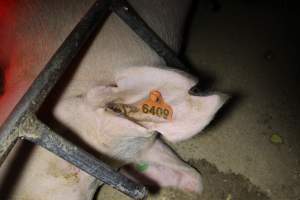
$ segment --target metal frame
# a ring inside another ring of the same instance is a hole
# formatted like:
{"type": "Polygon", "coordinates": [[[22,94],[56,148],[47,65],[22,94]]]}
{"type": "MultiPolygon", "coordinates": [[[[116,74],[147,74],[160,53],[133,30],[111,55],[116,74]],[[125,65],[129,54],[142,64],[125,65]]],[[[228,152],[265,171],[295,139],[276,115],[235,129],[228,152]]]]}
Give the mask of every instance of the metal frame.
{"type": "Polygon", "coordinates": [[[82,149],[76,146],[60,136],[53,131],[43,123],[36,118],[36,113],[54,86],[70,64],[80,51],[89,38],[107,18],[111,12],[114,12],[128,24],[133,30],[138,35],[164,59],[168,65],[186,70],[184,66],[173,51],[157,36],[128,3],[126,0],[97,0],[65,40],[36,79],[5,122],[0,129],[0,165],[2,164],[9,153],[19,139],[25,139],[46,149],[86,172],[90,175],[122,192],[134,199],[144,199],[147,195],[147,191],[145,187],[130,180],[82,149]]]}

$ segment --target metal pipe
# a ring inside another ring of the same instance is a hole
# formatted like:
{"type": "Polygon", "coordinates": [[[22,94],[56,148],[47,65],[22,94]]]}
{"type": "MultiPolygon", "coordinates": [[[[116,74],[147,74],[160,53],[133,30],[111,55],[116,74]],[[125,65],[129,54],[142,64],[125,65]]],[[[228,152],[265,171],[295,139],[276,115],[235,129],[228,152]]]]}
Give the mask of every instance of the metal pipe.
{"type": "Polygon", "coordinates": [[[168,66],[180,69],[184,71],[188,71],[188,70],[178,57],[174,51],[151,29],[138,14],[126,0],[112,0],[112,9],[130,28],[142,39],[160,56],[163,58],[168,66]]]}
{"type": "MultiPolygon", "coordinates": [[[[157,54],[163,58],[168,66],[179,69],[186,72],[190,74],[199,74],[193,68],[187,67],[185,65],[178,57],[174,51],[150,28],[144,21],[130,4],[125,0],[112,0],[112,9],[132,30],[154,50],[157,54]]],[[[194,95],[203,96],[207,95],[202,91],[201,86],[203,83],[199,81],[198,83],[189,90],[189,94],[194,95]]]]}
{"type": "Polygon", "coordinates": [[[43,70],[35,80],[29,89],[16,106],[13,111],[0,129],[0,166],[16,142],[18,134],[15,130],[22,121],[26,112],[34,112],[38,110],[40,106],[56,83],[83,46],[90,36],[107,17],[110,11],[109,8],[110,4],[110,0],[97,0],[87,13],[76,26],[63,43],[50,60],[43,70]]]}
{"type": "Polygon", "coordinates": [[[22,126],[22,136],[27,140],[39,145],[58,156],[79,168],[92,176],[105,183],[120,191],[136,200],[144,199],[147,195],[147,191],[145,187],[130,180],[126,177],[118,173],[110,168],[110,167],[82,149],[69,142],[54,132],[48,127],[44,124],[36,119],[33,115],[27,117],[27,119],[22,126]]]}

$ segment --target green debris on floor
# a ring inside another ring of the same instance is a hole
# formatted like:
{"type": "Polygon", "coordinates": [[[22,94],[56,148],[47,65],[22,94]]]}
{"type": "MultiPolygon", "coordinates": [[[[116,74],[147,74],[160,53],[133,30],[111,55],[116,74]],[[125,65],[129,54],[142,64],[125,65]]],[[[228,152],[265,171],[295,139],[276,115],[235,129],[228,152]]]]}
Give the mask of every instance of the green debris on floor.
{"type": "Polygon", "coordinates": [[[271,143],[276,144],[282,144],[283,142],[283,140],[281,136],[277,134],[272,134],[270,138],[271,143]]]}
{"type": "Polygon", "coordinates": [[[226,199],[227,200],[232,200],[232,195],[230,194],[229,193],[226,199]]]}

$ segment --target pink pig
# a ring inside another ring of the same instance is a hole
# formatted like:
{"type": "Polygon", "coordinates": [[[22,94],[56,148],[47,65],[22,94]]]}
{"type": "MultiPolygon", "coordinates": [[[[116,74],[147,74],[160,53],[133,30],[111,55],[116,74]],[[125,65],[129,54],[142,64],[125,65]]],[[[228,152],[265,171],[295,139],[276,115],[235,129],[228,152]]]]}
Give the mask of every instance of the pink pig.
{"type": "MultiPolygon", "coordinates": [[[[198,133],[210,122],[214,115],[226,100],[227,96],[219,93],[208,96],[190,96],[187,91],[196,84],[196,79],[180,71],[172,70],[165,66],[164,61],[141,40],[116,16],[112,15],[108,19],[72,75],[62,96],[51,110],[56,120],[71,131],[83,142],[87,144],[100,153],[119,161],[124,165],[143,165],[143,170],[136,170],[139,175],[151,179],[153,183],[163,187],[171,187],[201,193],[203,187],[200,173],[183,161],[162,141],[178,142],[191,138],[198,133]],[[146,118],[140,115],[135,115],[133,119],[112,111],[108,108],[109,104],[117,102],[126,105],[134,105],[138,102],[148,97],[150,90],[156,90],[160,91],[164,99],[173,109],[173,121],[168,121],[157,118],[146,118]]],[[[47,0],[43,1],[33,0],[27,0],[10,5],[18,12],[5,12],[14,16],[6,19],[16,19],[12,26],[7,27],[10,23],[0,23],[1,40],[0,52],[7,52],[0,55],[0,61],[4,60],[10,65],[5,67],[5,79],[4,94],[0,99],[0,124],[4,121],[7,115],[26,90],[34,78],[93,1],[47,0]]],[[[28,150],[26,143],[19,142],[0,169],[0,199],[21,200],[61,200],[70,199],[75,200],[92,199],[95,187],[94,178],[38,146],[34,147],[25,164],[19,167],[17,180],[11,185],[12,189],[8,192],[4,187],[13,178],[9,175],[20,152],[28,150]]],[[[145,20],[173,49],[178,50],[180,45],[183,23],[191,1],[171,0],[158,0],[154,1],[140,0],[129,1],[145,20]]],[[[124,167],[121,171],[137,181],[141,181],[128,169],[124,167]]],[[[7,5],[0,1],[0,11],[7,5]]]]}
{"type": "Polygon", "coordinates": [[[166,68],[162,68],[146,66],[139,66],[137,67],[130,67],[116,74],[114,86],[97,86],[92,88],[84,95],[62,100],[55,109],[55,115],[57,119],[74,132],[80,135],[83,140],[90,144],[100,152],[127,163],[147,163],[147,169],[142,173],[154,182],[161,186],[169,186],[199,193],[202,191],[203,187],[200,174],[194,169],[179,159],[159,137],[155,137],[157,132],[161,133],[163,139],[173,142],[177,142],[191,138],[202,130],[210,121],[216,112],[223,104],[227,97],[223,94],[217,94],[203,97],[201,96],[192,96],[187,93],[189,89],[196,84],[195,80],[183,73],[166,68]],[[174,114],[172,121],[145,121],[137,116],[132,120],[116,114],[106,111],[107,102],[120,101],[124,104],[132,105],[141,100],[147,98],[149,91],[153,89],[161,91],[166,102],[173,108],[174,114]]]}

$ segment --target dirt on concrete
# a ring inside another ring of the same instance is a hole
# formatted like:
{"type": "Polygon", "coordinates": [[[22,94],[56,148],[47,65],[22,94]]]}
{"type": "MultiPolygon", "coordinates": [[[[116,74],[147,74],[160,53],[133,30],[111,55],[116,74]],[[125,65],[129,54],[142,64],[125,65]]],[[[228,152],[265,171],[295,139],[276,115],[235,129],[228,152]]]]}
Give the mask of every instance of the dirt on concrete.
{"type": "Polygon", "coordinates": [[[229,173],[225,173],[221,172],[213,165],[205,160],[192,160],[188,163],[197,168],[202,174],[204,182],[204,191],[200,199],[207,200],[223,200],[221,199],[228,200],[268,200],[271,199],[256,186],[249,181],[250,180],[239,174],[229,173]]]}
{"type": "MultiPolygon", "coordinates": [[[[269,200],[271,199],[256,186],[251,183],[248,179],[241,175],[232,173],[224,173],[219,171],[215,166],[203,159],[204,160],[190,160],[189,164],[193,166],[202,173],[204,184],[204,191],[202,195],[199,195],[185,192],[170,188],[166,188],[159,190],[159,192],[155,194],[150,194],[149,200],[201,200],[269,200]]],[[[103,200],[107,199],[114,200],[127,200],[131,199],[121,193],[116,191],[108,186],[104,186],[101,190],[99,194],[98,200],[103,200]]]]}

